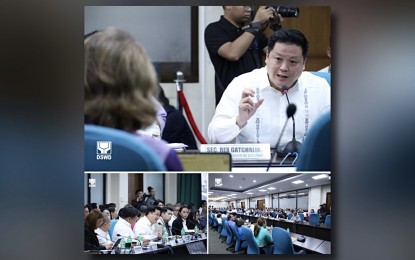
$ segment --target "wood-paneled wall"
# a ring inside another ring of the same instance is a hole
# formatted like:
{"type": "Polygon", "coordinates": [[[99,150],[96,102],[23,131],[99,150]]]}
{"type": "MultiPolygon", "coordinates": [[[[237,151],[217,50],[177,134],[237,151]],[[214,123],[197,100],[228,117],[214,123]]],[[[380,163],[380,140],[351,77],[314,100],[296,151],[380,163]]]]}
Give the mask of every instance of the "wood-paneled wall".
{"type": "MultiPolygon", "coordinates": [[[[331,23],[331,15],[330,6],[299,6],[300,12],[299,16],[294,18],[284,18],[281,24],[283,28],[292,28],[300,30],[307,38],[309,42],[309,50],[305,70],[311,71],[318,70],[329,65],[331,61],[327,54],[327,49],[330,45],[331,23]]],[[[268,36],[274,31],[268,29],[264,32],[268,36]]]]}

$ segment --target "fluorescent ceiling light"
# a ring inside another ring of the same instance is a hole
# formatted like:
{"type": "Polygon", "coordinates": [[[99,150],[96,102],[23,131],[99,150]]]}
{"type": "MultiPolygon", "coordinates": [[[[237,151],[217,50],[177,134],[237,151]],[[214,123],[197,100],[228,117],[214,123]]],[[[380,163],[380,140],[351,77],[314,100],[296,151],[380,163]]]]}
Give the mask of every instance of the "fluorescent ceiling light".
{"type": "Polygon", "coordinates": [[[273,187],[270,187],[266,189],[270,190],[275,190],[277,188],[273,187]]]}
{"type": "Polygon", "coordinates": [[[233,175],[229,175],[230,179],[231,178],[235,177],[233,175]]]}
{"type": "Polygon", "coordinates": [[[324,178],[327,178],[329,176],[325,174],[321,174],[319,175],[311,177],[316,180],[324,178]]]}
{"type": "Polygon", "coordinates": [[[298,181],[294,181],[291,183],[295,184],[299,184],[305,182],[301,180],[296,180],[298,181]]]}
{"type": "Polygon", "coordinates": [[[258,190],[262,192],[268,191],[266,190],[260,189],[262,190],[258,190]]]}
{"type": "Polygon", "coordinates": [[[249,193],[245,193],[248,194],[254,194],[251,192],[247,192],[249,193]]]}
{"type": "Polygon", "coordinates": [[[253,180],[254,184],[256,181],[257,180],[253,180]]]}

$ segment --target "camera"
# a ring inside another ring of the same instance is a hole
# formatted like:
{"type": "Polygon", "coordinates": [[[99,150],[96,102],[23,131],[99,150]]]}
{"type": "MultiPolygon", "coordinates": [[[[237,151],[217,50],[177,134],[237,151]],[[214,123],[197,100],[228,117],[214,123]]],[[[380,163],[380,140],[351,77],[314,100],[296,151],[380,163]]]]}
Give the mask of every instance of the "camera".
{"type": "Polygon", "coordinates": [[[299,8],[294,7],[280,6],[272,6],[276,12],[277,13],[281,15],[283,17],[298,17],[300,12],[299,8]]]}

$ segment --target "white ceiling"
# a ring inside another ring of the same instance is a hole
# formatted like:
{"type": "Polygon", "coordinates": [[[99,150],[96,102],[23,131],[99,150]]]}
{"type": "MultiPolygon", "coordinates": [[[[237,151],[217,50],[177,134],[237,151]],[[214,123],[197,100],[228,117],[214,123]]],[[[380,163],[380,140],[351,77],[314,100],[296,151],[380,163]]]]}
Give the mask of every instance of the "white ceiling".
{"type": "Polygon", "coordinates": [[[329,184],[331,184],[330,173],[326,173],[328,177],[316,180],[311,177],[323,174],[321,173],[295,173],[273,174],[267,173],[263,174],[243,173],[234,174],[226,173],[219,174],[209,173],[208,190],[208,196],[210,201],[227,201],[236,200],[290,191],[302,189],[307,189],[311,187],[329,184]],[[215,181],[218,177],[222,182],[222,186],[216,186],[215,181]],[[303,183],[297,184],[291,183],[297,180],[305,181],[303,183]],[[226,197],[222,200],[216,200],[217,197],[226,197]],[[271,190],[270,187],[276,188],[271,190]],[[258,191],[260,190],[267,190],[265,191],[258,191]],[[248,192],[254,194],[247,194],[248,192]],[[232,197],[231,194],[235,194],[232,197]]]}

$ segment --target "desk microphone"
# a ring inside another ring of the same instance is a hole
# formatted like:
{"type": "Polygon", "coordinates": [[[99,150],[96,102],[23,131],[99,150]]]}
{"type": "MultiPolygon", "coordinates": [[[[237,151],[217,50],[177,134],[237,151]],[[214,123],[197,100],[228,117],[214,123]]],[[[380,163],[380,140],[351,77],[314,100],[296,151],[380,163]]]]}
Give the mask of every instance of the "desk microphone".
{"type": "Polygon", "coordinates": [[[274,154],[272,155],[268,164],[267,171],[266,169],[267,173],[271,165],[271,163],[274,157],[277,153],[277,150],[281,139],[285,129],[288,122],[288,119],[294,115],[296,111],[296,106],[293,104],[289,104],[287,107],[286,112],[287,118],[284,125],[277,142],[275,148],[274,154]]]}
{"type": "MultiPolygon", "coordinates": [[[[296,140],[295,135],[295,119],[293,114],[292,118],[293,122],[293,136],[292,141],[288,142],[282,153],[283,156],[287,156],[286,155],[289,154],[288,156],[294,156],[296,152],[298,154],[299,149],[301,145],[301,143],[296,140]]],[[[285,95],[288,103],[290,106],[290,102],[288,96],[288,87],[286,86],[282,86],[282,91],[284,96],[285,95]]]]}

